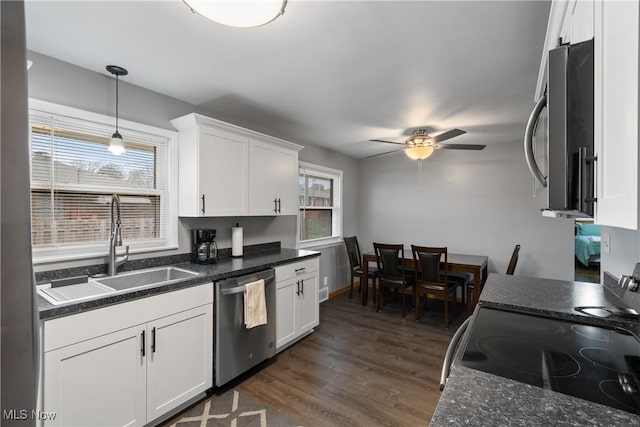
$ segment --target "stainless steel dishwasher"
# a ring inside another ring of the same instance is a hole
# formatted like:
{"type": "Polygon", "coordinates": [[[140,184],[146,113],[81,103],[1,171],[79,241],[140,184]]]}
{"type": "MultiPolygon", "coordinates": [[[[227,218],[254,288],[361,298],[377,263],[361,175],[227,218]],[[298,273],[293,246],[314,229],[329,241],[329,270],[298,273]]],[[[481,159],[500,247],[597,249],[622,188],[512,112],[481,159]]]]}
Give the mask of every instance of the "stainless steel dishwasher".
{"type": "Polygon", "coordinates": [[[215,319],[214,378],[216,387],[224,384],[258,364],[275,355],[276,332],[275,293],[275,270],[270,269],[243,276],[220,281],[215,283],[215,298],[216,310],[215,319]],[[263,278],[265,285],[265,293],[267,316],[267,324],[247,329],[244,322],[244,296],[245,284],[253,282],[263,278]]]}

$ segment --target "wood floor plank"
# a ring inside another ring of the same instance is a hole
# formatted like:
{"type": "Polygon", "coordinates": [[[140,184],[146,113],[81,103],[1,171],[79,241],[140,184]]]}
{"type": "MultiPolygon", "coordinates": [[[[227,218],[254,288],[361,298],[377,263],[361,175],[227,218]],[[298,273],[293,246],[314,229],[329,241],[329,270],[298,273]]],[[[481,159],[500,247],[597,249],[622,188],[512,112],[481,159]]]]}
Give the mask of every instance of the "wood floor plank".
{"type": "Polygon", "coordinates": [[[386,304],[379,314],[371,305],[363,307],[356,296],[351,301],[346,293],[321,304],[320,313],[320,325],[314,333],[280,354],[258,372],[236,385],[236,389],[307,427],[342,426],[427,426],[439,399],[439,377],[444,354],[451,337],[463,319],[462,315],[455,319],[448,330],[443,329],[443,310],[436,305],[424,314],[419,322],[414,322],[411,310],[402,320],[400,303],[386,304]]]}

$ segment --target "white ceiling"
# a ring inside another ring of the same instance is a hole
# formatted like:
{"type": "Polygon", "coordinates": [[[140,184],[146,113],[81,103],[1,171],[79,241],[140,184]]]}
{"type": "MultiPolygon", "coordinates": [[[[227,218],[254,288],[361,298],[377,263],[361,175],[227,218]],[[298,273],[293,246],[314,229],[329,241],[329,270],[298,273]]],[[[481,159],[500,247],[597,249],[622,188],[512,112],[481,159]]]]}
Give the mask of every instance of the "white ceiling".
{"type": "Polygon", "coordinates": [[[135,1],[84,2],[26,1],[27,49],[106,75],[105,65],[114,63],[130,70],[125,81],[209,109],[219,118],[240,124],[251,123],[253,128],[300,144],[314,143],[358,158],[390,150],[390,145],[366,141],[379,138],[401,140],[407,129],[426,126],[434,133],[456,127],[468,131],[451,143],[483,143],[520,141],[532,104],[549,9],[548,1],[441,1],[312,1],[290,0],[284,15],[266,26],[250,29],[235,29],[216,24],[190,12],[181,1],[135,1]]]}

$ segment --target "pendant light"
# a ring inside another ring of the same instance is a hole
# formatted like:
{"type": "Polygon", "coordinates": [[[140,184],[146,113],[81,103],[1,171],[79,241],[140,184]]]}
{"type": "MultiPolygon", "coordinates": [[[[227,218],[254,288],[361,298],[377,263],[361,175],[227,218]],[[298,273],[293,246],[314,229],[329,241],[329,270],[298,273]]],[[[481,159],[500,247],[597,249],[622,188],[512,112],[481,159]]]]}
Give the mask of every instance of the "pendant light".
{"type": "Polygon", "coordinates": [[[196,13],[215,22],[232,27],[248,28],[261,26],[271,22],[283,14],[288,0],[182,0],[194,13],[196,13]]]}
{"type": "Polygon", "coordinates": [[[115,75],[116,81],[116,129],[110,140],[108,149],[112,154],[117,155],[121,155],[125,153],[125,148],[123,139],[118,130],[118,113],[119,93],[118,80],[119,76],[123,76],[128,74],[128,71],[124,68],[114,65],[108,65],[106,68],[110,73],[115,75]]]}

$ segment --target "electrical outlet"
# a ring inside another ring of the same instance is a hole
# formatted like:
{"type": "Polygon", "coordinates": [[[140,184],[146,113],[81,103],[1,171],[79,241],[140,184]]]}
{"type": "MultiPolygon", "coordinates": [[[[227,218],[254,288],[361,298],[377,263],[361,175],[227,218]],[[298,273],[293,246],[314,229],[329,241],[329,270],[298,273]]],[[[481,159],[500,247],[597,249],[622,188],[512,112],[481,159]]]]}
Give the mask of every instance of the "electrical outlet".
{"type": "Polygon", "coordinates": [[[610,234],[605,233],[601,235],[601,240],[602,252],[609,255],[611,252],[611,246],[610,248],[611,243],[610,238],[610,234]]]}
{"type": "Polygon", "coordinates": [[[324,276],[324,281],[323,281],[325,288],[328,284],[328,277],[326,276],[324,276]]]}

